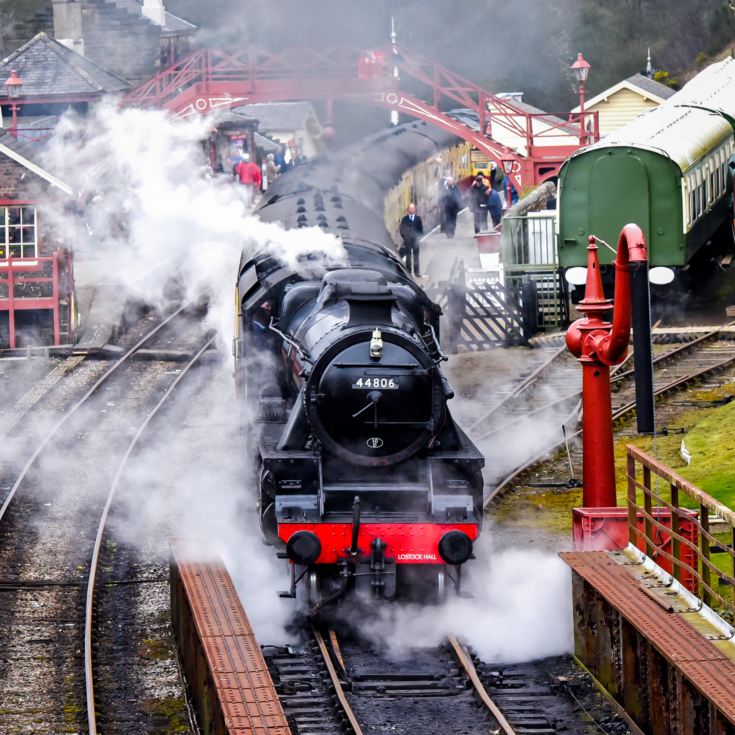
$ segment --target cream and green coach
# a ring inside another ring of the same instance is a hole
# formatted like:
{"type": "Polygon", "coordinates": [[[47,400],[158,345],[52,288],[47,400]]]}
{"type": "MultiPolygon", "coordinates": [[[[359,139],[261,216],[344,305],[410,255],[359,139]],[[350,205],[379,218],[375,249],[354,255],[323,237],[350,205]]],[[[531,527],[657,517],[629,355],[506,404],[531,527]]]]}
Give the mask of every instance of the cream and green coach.
{"type": "MultiPolygon", "coordinates": [[[[725,223],[732,220],[732,182],[735,169],[735,59],[728,59],[710,66],[690,81],[683,89],[659,106],[594,145],[582,149],[565,162],[559,176],[557,239],[559,262],[562,268],[586,265],[588,236],[595,235],[615,247],[619,232],[626,223],[635,222],[641,226],[648,240],[650,264],[678,270],[687,265],[725,223]]],[[[611,263],[615,254],[603,246],[599,252],[601,263],[611,263]]]]}

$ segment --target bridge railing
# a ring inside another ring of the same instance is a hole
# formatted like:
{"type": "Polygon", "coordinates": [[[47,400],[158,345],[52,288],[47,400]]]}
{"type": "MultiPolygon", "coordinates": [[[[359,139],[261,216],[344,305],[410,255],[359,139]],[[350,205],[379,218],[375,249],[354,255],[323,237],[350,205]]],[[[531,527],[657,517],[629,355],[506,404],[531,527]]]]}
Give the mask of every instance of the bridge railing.
{"type": "Polygon", "coordinates": [[[699,595],[706,604],[722,609],[732,621],[735,613],[735,512],[695,486],[668,467],[633,445],[627,445],[628,528],[630,542],[646,551],[647,555],[662,566],[669,567],[677,580],[699,595]]]}

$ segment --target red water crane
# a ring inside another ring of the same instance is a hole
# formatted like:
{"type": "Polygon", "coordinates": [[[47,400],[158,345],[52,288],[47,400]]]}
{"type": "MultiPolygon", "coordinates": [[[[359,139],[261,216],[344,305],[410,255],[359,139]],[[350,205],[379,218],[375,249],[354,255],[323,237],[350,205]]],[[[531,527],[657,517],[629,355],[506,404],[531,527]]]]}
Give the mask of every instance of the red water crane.
{"type": "Polygon", "coordinates": [[[625,357],[630,336],[631,318],[631,281],[630,264],[646,264],[647,250],[644,234],[638,225],[628,224],[620,232],[615,263],[615,305],[612,324],[602,317],[613,308],[613,302],[604,297],[595,236],[589,236],[587,275],[585,297],[576,307],[584,315],[569,327],[566,337],[567,347],[579,360],[583,368],[583,508],[607,508],[616,506],[615,472],[610,377],[610,366],[622,362],[625,357]]]}

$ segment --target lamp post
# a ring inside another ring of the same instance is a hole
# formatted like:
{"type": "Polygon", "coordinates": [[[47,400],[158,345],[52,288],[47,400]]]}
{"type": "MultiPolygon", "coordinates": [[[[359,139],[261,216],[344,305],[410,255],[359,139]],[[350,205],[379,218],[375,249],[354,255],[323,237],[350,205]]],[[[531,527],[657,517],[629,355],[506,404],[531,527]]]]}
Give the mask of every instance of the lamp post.
{"type": "Polygon", "coordinates": [[[5,85],[7,96],[11,102],[12,121],[11,134],[17,138],[17,114],[20,107],[16,102],[20,96],[23,85],[23,81],[19,77],[16,70],[12,70],[9,78],[5,81],[5,85]]]}
{"type": "Polygon", "coordinates": [[[580,145],[584,145],[586,140],[586,132],[584,123],[585,119],[584,115],[585,85],[589,75],[590,65],[584,58],[581,52],[579,52],[576,60],[570,67],[574,74],[579,86],[580,110],[580,145]]]}

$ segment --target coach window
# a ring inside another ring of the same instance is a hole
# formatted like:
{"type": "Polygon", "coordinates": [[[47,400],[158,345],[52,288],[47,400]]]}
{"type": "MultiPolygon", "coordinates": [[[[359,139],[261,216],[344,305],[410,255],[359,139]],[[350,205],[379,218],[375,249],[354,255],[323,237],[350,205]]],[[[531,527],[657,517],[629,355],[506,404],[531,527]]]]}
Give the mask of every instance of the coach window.
{"type": "Polygon", "coordinates": [[[37,232],[36,211],[35,207],[12,206],[0,207],[0,258],[7,258],[9,254],[14,258],[35,258],[37,253],[37,232]]]}

